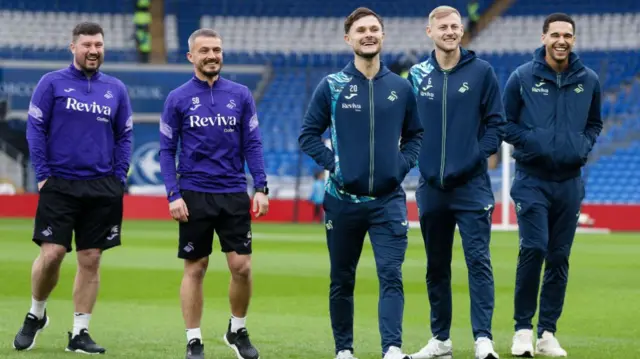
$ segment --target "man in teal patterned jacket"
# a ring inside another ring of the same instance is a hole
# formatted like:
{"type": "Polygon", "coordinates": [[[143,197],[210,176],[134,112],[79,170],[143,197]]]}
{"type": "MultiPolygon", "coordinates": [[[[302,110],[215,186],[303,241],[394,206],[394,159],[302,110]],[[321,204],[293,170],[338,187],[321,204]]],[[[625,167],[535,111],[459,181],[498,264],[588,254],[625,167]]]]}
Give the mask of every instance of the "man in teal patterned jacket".
{"type": "Polygon", "coordinates": [[[345,40],[354,50],[354,59],[342,71],[326,76],[317,87],[305,116],[299,140],[302,150],[329,172],[324,203],[326,232],[331,264],[330,312],[337,359],[353,359],[353,300],[356,268],[367,231],[371,239],[380,283],[379,317],[382,351],[385,359],[405,359],[401,351],[404,299],[401,267],[406,253],[408,223],[407,218],[406,197],[401,185],[409,170],[416,166],[423,132],[418,116],[415,97],[407,80],[393,73],[381,63],[379,55],[384,38],[383,23],[379,16],[369,9],[359,7],[345,20],[345,40]],[[327,148],[320,138],[328,127],[330,129],[332,149],[327,148]]]}

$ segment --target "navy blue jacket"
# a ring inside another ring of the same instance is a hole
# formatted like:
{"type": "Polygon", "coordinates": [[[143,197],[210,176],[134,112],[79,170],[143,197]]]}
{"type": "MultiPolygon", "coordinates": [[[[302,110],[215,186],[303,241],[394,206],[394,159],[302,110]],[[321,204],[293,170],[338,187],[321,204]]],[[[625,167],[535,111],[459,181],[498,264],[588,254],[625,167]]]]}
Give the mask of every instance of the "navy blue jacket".
{"type": "Polygon", "coordinates": [[[517,68],[511,75],[507,82],[504,94],[504,100],[508,123],[506,129],[505,141],[513,145],[515,149],[513,156],[516,161],[516,169],[530,174],[545,180],[560,181],[580,176],[583,167],[603,127],[601,116],[601,92],[599,79],[595,72],[585,66],[574,52],[570,54],[568,70],[557,74],[545,61],[545,48],[541,47],[535,51],[533,60],[517,68]]]}
{"type": "Polygon", "coordinates": [[[331,172],[326,192],[341,199],[356,202],[366,201],[392,192],[398,188],[411,168],[415,167],[419,152],[423,131],[417,112],[415,99],[407,80],[391,72],[382,63],[378,74],[370,81],[350,62],[342,71],[328,75],[318,84],[306,113],[299,138],[300,148],[320,165],[331,172]],[[330,127],[332,149],[327,148],[320,137],[330,127]]]}
{"type": "Polygon", "coordinates": [[[487,171],[487,158],[498,151],[501,145],[504,133],[505,117],[496,74],[489,63],[476,57],[473,51],[462,49],[459,63],[452,69],[445,71],[440,68],[434,53],[424,62],[414,65],[410,70],[409,78],[416,96],[418,109],[423,126],[426,130],[419,158],[419,168],[422,176],[429,185],[444,189],[456,187],[465,183],[472,178],[487,171]]]}
{"type": "Polygon", "coordinates": [[[132,112],[129,96],[125,86],[120,80],[98,71],[89,78],[72,64],[66,68],[44,74],[34,90],[29,106],[26,136],[32,160],[38,182],[52,176],[75,180],[88,180],[110,176],[114,176],[124,184],[130,167],[132,147],[132,112]]]}
{"type": "Polygon", "coordinates": [[[160,123],[160,164],[168,199],[172,201],[181,197],[180,190],[184,189],[202,192],[217,193],[243,192],[247,190],[247,181],[245,173],[245,160],[253,178],[255,188],[267,186],[264,167],[263,150],[255,104],[250,90],[245,86],[219,76],[212,86],[194,76],[181,86],[170,92],[166,100],[160,123]],[[179,164],[176,171],[176,155],[180,144],[179,164]]]}

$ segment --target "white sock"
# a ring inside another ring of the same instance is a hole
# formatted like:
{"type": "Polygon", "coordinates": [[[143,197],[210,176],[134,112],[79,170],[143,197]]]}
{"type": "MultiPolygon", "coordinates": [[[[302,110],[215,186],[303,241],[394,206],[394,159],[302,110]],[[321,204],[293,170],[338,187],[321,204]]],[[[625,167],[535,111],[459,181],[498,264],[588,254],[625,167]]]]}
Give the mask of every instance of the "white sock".
{"type": "Polygon", "coordinates": [[[90,318],[91,318],[91,314],[83,313],[76,313],[78,312],[74,313],[74,321],[72,337],[79,335],[81,330],[83,329],[87,329],[88,330],[90,318]]]}
{"type": "Polygon", "coordinates": [[[241,318],[234,317],[232,314],[231,319],[231,332],[237,332],[239,329],[244,328],[245,328],[246,318],[247,317],[241,318]]]}
{"type": "Polygon", "coordinates": [[[199,328],[196,328],[192,329],[186,329],[187,340],[188,344],[192,339],[200,339],[201,342],[202,340],[201,329],[199,328]]]}
{"type": "Polygon", "coordinates": [[[44,316],[44,314],[46,306],[46,300],[44,301],[38,301],[34,298],[32,296],[32,301],[31,308],[28,312],[36,316],[38,319],[42,319],[44,316]]]}

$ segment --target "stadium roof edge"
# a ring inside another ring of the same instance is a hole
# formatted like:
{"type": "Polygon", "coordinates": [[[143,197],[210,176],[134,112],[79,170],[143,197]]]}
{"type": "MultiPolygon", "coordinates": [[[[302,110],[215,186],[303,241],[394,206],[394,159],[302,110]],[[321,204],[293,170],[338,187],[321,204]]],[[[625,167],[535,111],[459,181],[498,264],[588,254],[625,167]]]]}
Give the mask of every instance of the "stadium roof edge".
{"type": "MultiPolygon", "coordinates": [[[[193,68],[191,65],[181,64],[148,64],[124,63],[105,63],[101,66],[101,70],[107,72],[111,70],[116,71],[139,71],[144,72],[149,71],[158,72],[156,71],[171,72],[193,72],[193,68]]],[[[47,69],[56,70],[68,66],[70,62],[58,61],[36,61],[14,60],[4,60],[0,59],[0,67],[8,68],[29,69],[47,69]]],[[[224,65],[223,72],[244,73],[249,74],[258,73],[262,73],[268,65],[240,65],[234,64],[232,65],[224,65]]]]}

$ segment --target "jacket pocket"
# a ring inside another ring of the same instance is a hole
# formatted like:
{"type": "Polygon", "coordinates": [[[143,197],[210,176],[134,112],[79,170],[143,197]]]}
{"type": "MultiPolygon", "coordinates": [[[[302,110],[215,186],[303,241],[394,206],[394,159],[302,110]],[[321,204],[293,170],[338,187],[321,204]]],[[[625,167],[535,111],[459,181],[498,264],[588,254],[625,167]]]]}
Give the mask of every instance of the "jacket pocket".
{"type": "Polygon", "coordinates": [[[331,175],[335,177],[341,189],[351,194],[358,195],[367,195],[369,186],[369,174],[368,161],[366,165],[358,160],[344,155],[340,157],[340,162],[339,173],[335,170],[331,175]]]}
{"type": "Polygon", "coordinates": [[[404,179],[410,170],[410,166],[404,155],[400,152],[398,154],[398,173],[399,175],[397,179],[400,184],[404,179]]]}
{"type": "Polygon", "coordinates": [[[583,133],[570,132],[561,135],[562,139],[557,149],[557,161],[559,165],[578,168],[586,164],[591,147],[589,141],[583,133]]]}
{"type": "Polygon", "coordinates": [[[403,181],[410,169],[409,164],[402,153],[398,149],[395,156],[391,155],[391,156],[381,153],[377,159],[376,164],[374,184],[374,190],[372,195],[377,196],[383,195],[391,192],[397,188],[403,181]]]}
{"type": "Polygon", "coordinates": [[[551,166],[551,155],[553,148],[553,135],[550,130],[538,128],[533,128],[525,138],[522,147],[514,153],[514,158],[520,162],[535,165],[551,166]]]}

